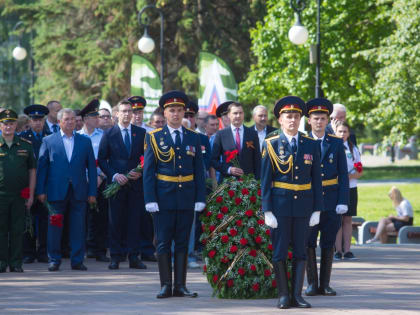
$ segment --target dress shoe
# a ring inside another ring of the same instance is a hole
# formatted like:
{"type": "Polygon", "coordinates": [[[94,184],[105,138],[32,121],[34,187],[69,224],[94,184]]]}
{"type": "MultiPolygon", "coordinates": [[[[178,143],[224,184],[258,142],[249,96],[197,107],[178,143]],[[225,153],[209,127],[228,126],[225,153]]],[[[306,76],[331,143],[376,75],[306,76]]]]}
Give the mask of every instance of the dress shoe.
{"type": "Polygon", "coordinates": [[[111,262],[108,267],[108,269],[112,270],[116,270],[119,269],[119,261],[117,260],[111,260],[111,262]]]}
{"type": "Polygon", "coordinates": [[[70,266],[72,267],[71,268],[72,270],[87,271],[88,268],[82,263],[79,264],[70,266]]]}
{"type": "Polygon", "coordinates": [[[134,259],[129,261],[129,268],[136,269],[147,269],[147,267],[141,260],[137,259],[134,259]]]}
{"type": "Polygon", "coordinates": [[[141,256],[143,261],[156,262],[157,262],[157,260],[155,256],[153,255],[143,255],[141,256]]]}
{"type": "Polygon", "coordinates": [[[110,262],[110,259],[104,254],[100,254],[102,255],[97,255],[96,257],[96,261],[103,262],[110,262]]]}
{"type": "Polygon", "coordinates": [[[48,263],[49,261],[49,259],[47,255],[41,255],[37,257],[37,261],[41,263],[48,263]]]}
{"type": "Polygon", "coordinates": [[[29,256],[27,256],[23,258],[22,262],[25,264],[27,264],[34,263],[35,259],[36,258],[29,256]]]}
{"type": "Polygon", "coordinates": [[[188,254],[181,252],[174,254],[174,286],[172,295],[175,297],[190,297],[194,298],[198,296],[198,294],[194,292],[190,292],[186,287],[187,265],[187,258],[188,254]]]}
{"type": "Polygon", "coordinates": [[[9,270],[10,268],[10,272],[15,272],[22,273],[25,271],[21,268],[23,267],[17,266],[19,267],[10,267],[9,270]]]}
{"type": "Polygon", "coordinates": [[[59,264],[53,263],[53,262],[49,264],[48,270],[51,272],[58,271],[59,269],[59,264]]]}

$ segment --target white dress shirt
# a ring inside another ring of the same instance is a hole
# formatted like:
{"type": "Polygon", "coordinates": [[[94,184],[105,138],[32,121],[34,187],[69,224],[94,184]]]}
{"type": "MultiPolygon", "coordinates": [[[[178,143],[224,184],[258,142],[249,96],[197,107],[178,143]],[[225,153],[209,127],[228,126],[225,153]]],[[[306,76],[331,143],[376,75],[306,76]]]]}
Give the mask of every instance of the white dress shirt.
{"type": "Polygon", "coordinates": [[[168,124],[167,126],[169,131],[172,138],[174,145],[176,141],[175,142],[176,135],[175,130],[178,130],[180,133],[181,142],[182,144],[183,138],[183,133],[182,126],[178,127],[180,128],[175,129],[171,127],[168,124]]]}
{"type": "Polygon", "coordinates": [[[298,148],[298,133],[295,133],[297,134],[293,136],[287,135],[285,132],[284,134],[286,137],[289,143],[290,147],[292,147],[292,138],[295,138],[296,142],[296,148],[298,148]]]}
{"type": "Polygon", "coordinates": [[[120,124],[118,124],[119,128],[120,128],[123,141],[124,141],[125,133],[125,129],[129,130],[128,131],[129,139],[131,145],[131,124],[130,124],[126,127],[125,127],[120,124]]]}
{"type": "Polygon", "coordinates": [[[64,146],[68,161],[70,162],[71,160],[73,150],[74,146],[74,132],[71,137],[68,137],[60,128],[60,131],[62,138],[64,146]]]}
{"type": "Polygon", "coordinates": [[[260,152],[262,152],[262,148],[267,132],[267,128],[266,126],[263,130],[259,131],[255,125],[254,127],[258,135],[260,148],[260,152]]]}
{"type": "Polygon", "coordinates": [[[57,125],[59,131],[60,129],[59,125],[58,123],[54,124],[52,123],[47,119],[46,118],[46,122],[49,128],[52,133],[54,132],[53,125],[57,125]]]}

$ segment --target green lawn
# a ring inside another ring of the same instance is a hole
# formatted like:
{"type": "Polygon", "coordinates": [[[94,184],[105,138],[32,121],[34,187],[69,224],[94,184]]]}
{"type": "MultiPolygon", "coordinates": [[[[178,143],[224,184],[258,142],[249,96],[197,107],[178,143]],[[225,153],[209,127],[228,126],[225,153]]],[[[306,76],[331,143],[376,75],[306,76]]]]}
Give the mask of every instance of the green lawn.
{"type": "Polygon", "coordinates": [[[391,166],[369,167],[363,167],[363,174],[360,180],[387,180],[391,179],[412,178],[420,178],[420,166],[416,165],[414,166],[391,166]]]}
{"type": "MultiPolygon", "coordinates": [[[[371,186],[369,185],[358,186],[358,210],[357,212],[358,216],[362,217],[367,221],[377,221],[381,218],[389,215],[390,214],[396,214],[395,210],[392,205],[392,203],[388,196],[388,193],[392,185],[385,184],[371,186]]],[[[396,186],[401,190],[403,197],[410,201],[414,211],[414,225],[420,226],[420,184],[402,184],[396,186]]]]}

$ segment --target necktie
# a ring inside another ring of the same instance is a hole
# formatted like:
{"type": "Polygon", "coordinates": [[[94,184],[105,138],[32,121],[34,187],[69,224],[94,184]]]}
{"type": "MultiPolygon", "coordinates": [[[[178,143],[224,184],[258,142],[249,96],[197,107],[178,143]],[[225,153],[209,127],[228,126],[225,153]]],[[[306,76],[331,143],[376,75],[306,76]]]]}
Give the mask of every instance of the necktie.
{"type": "Polygon", "coordinates": [[[128,130],[126,127],[124,130],[125,134],[124,135],[124,143],[126,147],[128,154],[130,154],[131,150],[131,146],[130,139],[129,135],[128,130]]]}
{"type": "Polygon", "coordinates": [[[239,154],[241,150],[240,136],[239,132],[239,128],[236,128],[236,137],[235,135],[236,148],[238,151],[239,154]]]}
{"type": "Polygon", "coordinates": [[[176,135],[175,138],[175,145],[177,146],[181,146],[181,142],[180,131],[178,130],[176,130],[174,131],[176,135]]]}
{"type": "Polygon", "coordinates": [[[296,154],[297,149],[296,140],[297,139],[293,138],[291,140],[291,146],[293,154],[296,154]]]}
{"type": "Polygon", "coordinates": [[[58,132],[59,129],[58,126],[59,125],[53,124],[52,129],[53,127],[53,131],[54,133],[58,132]]]}

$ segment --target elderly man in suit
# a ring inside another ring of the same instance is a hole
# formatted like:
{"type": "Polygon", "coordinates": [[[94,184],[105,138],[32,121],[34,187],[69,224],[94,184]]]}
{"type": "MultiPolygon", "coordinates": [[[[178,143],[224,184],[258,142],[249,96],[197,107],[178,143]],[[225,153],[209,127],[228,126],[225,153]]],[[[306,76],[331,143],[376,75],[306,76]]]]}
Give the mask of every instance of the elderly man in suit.
{"type": "Polygon", "coordinates": [[[268,135],[272,132],[276,130],[277,129],[267,124],[268,122],[268,112],[266,107],[262,105],[257,105],[257,106],[253,108],[252,115],[252,117],[255,123],[251,128],[255,129],[258,135],[260,147],[260,151],[262,150],[262,146],[265,138],[268,135]]]}
{"type": "Polygon", "coordinates": [[[138,258],[140,251],[140,219],[141,212],[144,208],[144,203],[143,186],[141,178],[142,174],[134,171],[140,162],[140,157],[143,156],[144,148],[145,129],[131,124],[133,113],[133,104],[128,100],[123,100],[118,103],[118,123],[114,126],[104,132],[99,146],[98,159],[99,166],[106,176],[109,183],[116,182],[122,187],[114,197],[110,199],[109,220],[109,230],[111,262],[109,266],[111,270],[119,269],[119,263],[124,260],[128,253],[129,267],[136,269],[146,269],[146,265],[138,258]]]}
{"type": "Polygon", "coordinates": [[[261,158],[259,140],[256,131],[243,125],[244,117],[244,112],[241,104],[233,102],[228,106],[228,114],[231,124],[224,129],[217,132],[213,145],[211,159],[211,166],[221,173],[221,177],[232,176],[241,176],[245,174],[254,174],[256,179],[260,179],[260,170],[261,158]],[[230,163],[226,163],[225,152],[234,150],[238,150],[238,159],[240,167],[235,167],[230,163]],[[222,161],[220,158],[222,155],[222,161]]]}
{"type": "Polygon", "coordinates": [[[60,126],[60,131],[44,138],[40,149],[38,162],[36,191],[39,200],[43,203],[48,200],[50,211],[50,220],[48,230],[48,239],[47,244],[50,263],[48,271],[58,271],[61,263],[61,254],[60,245],[62,232],[64,210],[69,209],[71,258],[71,268],[75,270],[88,270],[83,263],[85,252],[85,227],[86,203],[96,204],[97,182],[97,175],[95,159],[90,139],[74,132],[75,124],[75,114],[72,109],[64,108],[58,112],[57,118],[60,126]]]}

